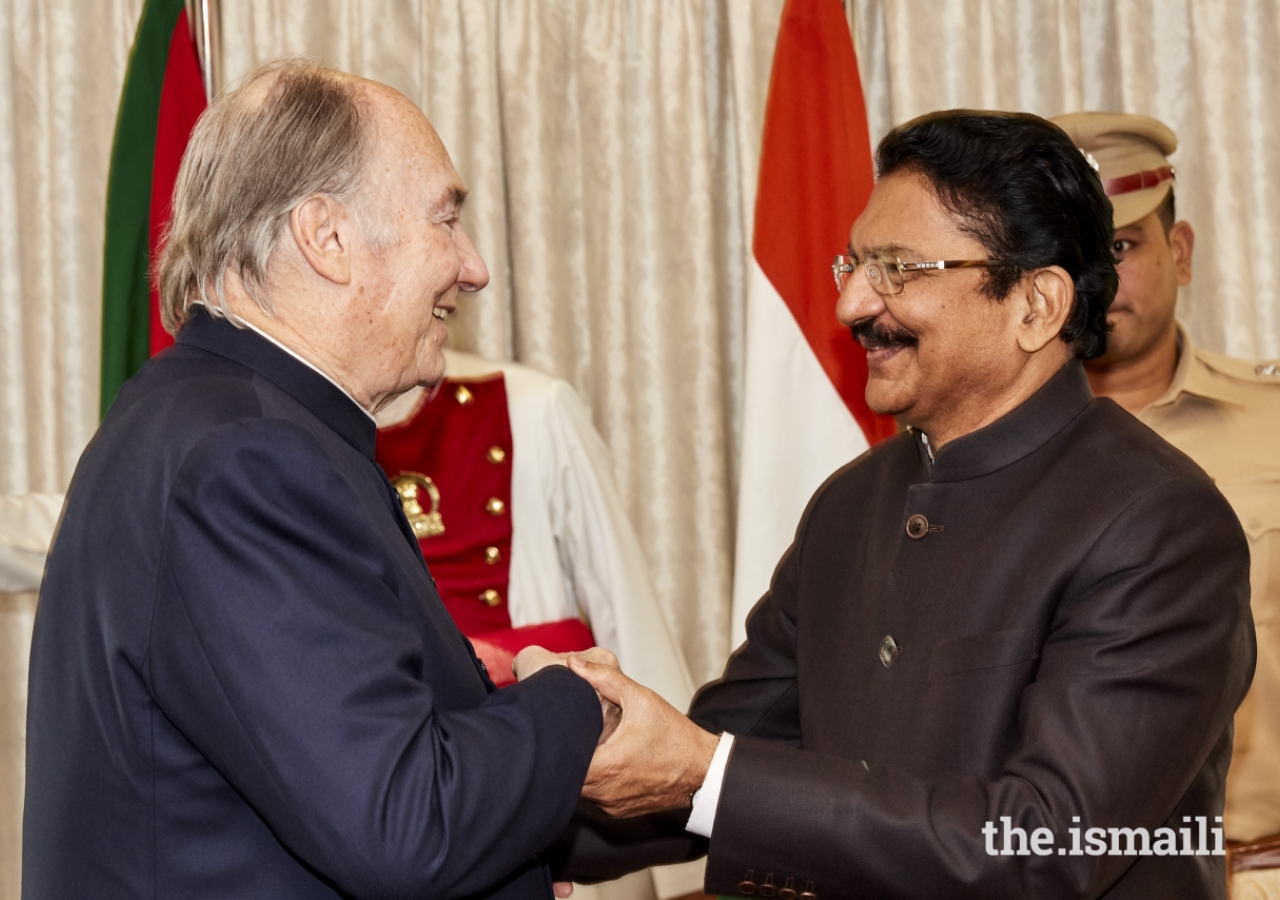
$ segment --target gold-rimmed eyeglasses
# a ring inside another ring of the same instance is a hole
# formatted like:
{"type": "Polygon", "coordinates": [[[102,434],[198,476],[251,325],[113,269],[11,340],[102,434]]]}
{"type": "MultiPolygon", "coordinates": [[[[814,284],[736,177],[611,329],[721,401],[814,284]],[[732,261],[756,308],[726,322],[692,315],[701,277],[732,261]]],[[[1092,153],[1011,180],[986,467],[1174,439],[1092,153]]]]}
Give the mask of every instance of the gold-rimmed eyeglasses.
{"type": "Polygon", "coordinates": [[[838,291],[842,293],[854,271],[861,265],[864,269],[866,278],[871,287],[880,295],[896,295],[903,291],[905,283],[905,273],[912,271],[944,270],[964,268],[1012,266],[1014,262],[1003,260],[944,260],[904,262],[894,255],[873,255],[863,262],[851,254],[837,255],[831,265],[838,291]]]}

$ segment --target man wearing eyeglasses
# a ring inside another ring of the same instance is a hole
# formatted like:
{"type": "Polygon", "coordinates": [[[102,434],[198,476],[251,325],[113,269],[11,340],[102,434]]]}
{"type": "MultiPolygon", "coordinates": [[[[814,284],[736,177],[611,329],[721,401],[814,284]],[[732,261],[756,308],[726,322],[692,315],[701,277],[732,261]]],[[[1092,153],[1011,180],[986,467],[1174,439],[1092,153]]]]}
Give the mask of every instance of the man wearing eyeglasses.
{"type": "Polygon", "coordinates": [[[840,470],[817,492],[722,678],[699,691],[687,720],[615,669],[571,659],[569,664],[624,710],[621,726],[596,752],[583,794],[613,816],[655,815],[620,823],[584,813],[559,850],[562,875],[603,878],[623,867],[706,851],[708,892],[785,900],[873,897],[1225,897],[1224,865],[1209,836],[1200,856],[1199,823],[1210,833],[1221,813],[1233,714],[1248,686],[1253,664],[1246,541],[1230,507],[1199,468],[1110,401],[1093,399],[1081,362],[1106,350],[1106,312],[1116,290],[1110,209],[1100,179],[1062,131],[1035,116],[955,111],[924,116],[892,131],[877,149],[878,182],[836,265],[838,316],[868,353],[868,404],[909,427],[840,470]]]}
{"type": "Polygon", "coordinates": [[[1257,632],[1258,660],[1253,684],[1235,719],[1234,749],[1228,778],[1224,824],[1226,839],[1242,844],[1232,847],[1233,895],[1280,900],[1280,633],[1280,453],[1280,363],[1234,359],[1195,347],[1174,314],[1180,286],[1191,282],[1194,233],[1189,222],[1177,220],[1175,210],[1175,171],[1168,158],[1177,148],[1176,134],[1163,123],[1145,116],[1104,112],[1080,112],[1054,118],[1080,149],[1094,157],[1114,210],[1114,243],[1121,285],[1107,318],[1111,326],[1107,352],[1085,365],[1095,395],[1110,397],[1203,467],[1235,509],[1251,546],[1251,604],[1257,632]]]}

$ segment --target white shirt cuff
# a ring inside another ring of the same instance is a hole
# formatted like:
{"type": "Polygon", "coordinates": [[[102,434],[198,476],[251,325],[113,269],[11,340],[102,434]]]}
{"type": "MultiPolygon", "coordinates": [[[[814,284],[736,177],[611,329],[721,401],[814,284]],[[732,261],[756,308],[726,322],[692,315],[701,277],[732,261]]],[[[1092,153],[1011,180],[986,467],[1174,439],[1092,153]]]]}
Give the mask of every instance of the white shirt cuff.
{"type": "Polygon", "coordinates": [[[724,732],[721,736],[701,788],[694,793],[692,800],[692,811],[686,826],[687,831],[707,838],[711,837],[726,767],[734,739],[733,735],[724,732]]]}

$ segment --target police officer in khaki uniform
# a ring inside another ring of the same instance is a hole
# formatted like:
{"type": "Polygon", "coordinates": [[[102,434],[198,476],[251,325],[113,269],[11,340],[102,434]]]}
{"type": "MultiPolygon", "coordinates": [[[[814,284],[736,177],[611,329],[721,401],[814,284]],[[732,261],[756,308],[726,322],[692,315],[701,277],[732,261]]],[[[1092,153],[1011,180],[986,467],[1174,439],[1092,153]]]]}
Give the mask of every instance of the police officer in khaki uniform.
{"type": "Polygon", "coordinates": [[[1053,119],[1096,164],[1113,207],[1120,287],[1107,319],[1113,327],[1106,355],[1085,365],[1095,395],[1110,397],[1192,458],[1213,478],[1234,508],[1250,541],[1252,606],[1257,633],[1257,667],[1251,691],[1236,715],[1234,752],[1228,780],[1224,827],[1228,840],[1254,845],[1235,848],[1232,898],[1280,898],[1280,814],[1280,362],[1238,360],[1196,348],[1174,315],[1179,286],[1191,281],[1194,233],[1190,223],[1176,220],[1174,198],[1175,171],[1167,158],[1178,146],[1174,132],[1154,118],[1129,114],[1082,112],[1053,119]]]}

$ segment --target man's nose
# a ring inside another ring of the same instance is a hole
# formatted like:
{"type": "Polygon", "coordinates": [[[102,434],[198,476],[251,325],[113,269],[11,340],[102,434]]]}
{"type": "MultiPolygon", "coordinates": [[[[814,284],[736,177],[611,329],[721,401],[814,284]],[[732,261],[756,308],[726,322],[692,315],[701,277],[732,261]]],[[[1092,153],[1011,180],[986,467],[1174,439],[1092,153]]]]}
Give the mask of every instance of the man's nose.
{"type": "Polygon", "coordinates": [[[455,227],[453,233],[461,264],[458,280],[459,290],[466,292],[475,292],[481,290],[489,283],[490,277],[485,263],[472,243],[460,221],[455,227]]]}
{"type": "Polygon", "coordinates": [[[884,298],[870,286],[861,267],[847,278],[843,289],[839,295],[836,306],[836,317],[841,324],[847,327],[858,321],[875,318],[886,310],[884,298]]]}

